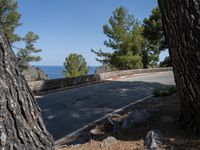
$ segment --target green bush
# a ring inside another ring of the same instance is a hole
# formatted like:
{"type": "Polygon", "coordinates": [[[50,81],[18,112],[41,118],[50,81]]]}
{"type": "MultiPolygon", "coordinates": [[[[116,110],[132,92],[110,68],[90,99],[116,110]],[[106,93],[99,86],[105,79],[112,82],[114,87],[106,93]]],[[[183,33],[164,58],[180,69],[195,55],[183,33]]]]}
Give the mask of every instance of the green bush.
{"type": "Polygon", "coordinates": [[[153,91],[153,95],[156,97],[162,97],[171,95],[177,92],[176,87],[177,86],[172,85],[170,86],[165,87],[167,88],[159,89],[154,89],[153,91]]]}

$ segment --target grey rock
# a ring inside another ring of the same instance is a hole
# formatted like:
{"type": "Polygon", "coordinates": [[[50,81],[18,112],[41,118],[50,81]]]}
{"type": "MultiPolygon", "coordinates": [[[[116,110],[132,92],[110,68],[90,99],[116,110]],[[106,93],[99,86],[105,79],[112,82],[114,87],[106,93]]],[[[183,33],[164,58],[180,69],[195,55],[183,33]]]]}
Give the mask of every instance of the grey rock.
{"type": "Polygon", "coordinates": [[[108,148],[111,144],[116,143],[117,143],[117,139],[115,137],[109,136],[111,137],[108,137],[102,141],[101,146],[101,148],[108,148]]]}
{"type": "Polygon", "coordinates": [[[127,118],[123,121],[122,126],[123,129],[129,129],[133,127],[134,125],[146,122],[149,120],[150,116],[150,112],[146,110],[138,110],[131,112],[127,118]]]}
{"type": "Polygon", "coordinates": [[[112,123],[113,131],[114,134],[119,133],[123,120],[123,116],[122,116],[118,114],[112,114],[112,115],[108,117],[108,121],[109,121],[111,125],[112,123]]]}
{"type": "Polygon", "coordinates": [[[158,130],[152,130],[148,132],[145,139],[145,148],[148,150],[159,150],[161,149],[160,146],[161,145],[163,140],[163,136],[161,132],[158,130]]]}
{"type": "Polygon", "coordinates": [[[45,74],[40,68],[29,65],[27,65],[28,68],[22,71],[22,74],[26,80],[27,81],[33,81],[44,80],[48,80],[48,75],[45,74]]]}
{"type": "Polygon", "coordinates": [[[117,114],[113,114],[109,116],[108,119],[111,124],[119,123],[122,122],[123,119],[121,115],[117,114]]]}
{"type": "Polygon", "coordinates": [[[90,130],[90,134],[95,135],[102,135],[106,133],[103,131],[97,126],[98,127],[93,128],[95,129],[90,130]]]}

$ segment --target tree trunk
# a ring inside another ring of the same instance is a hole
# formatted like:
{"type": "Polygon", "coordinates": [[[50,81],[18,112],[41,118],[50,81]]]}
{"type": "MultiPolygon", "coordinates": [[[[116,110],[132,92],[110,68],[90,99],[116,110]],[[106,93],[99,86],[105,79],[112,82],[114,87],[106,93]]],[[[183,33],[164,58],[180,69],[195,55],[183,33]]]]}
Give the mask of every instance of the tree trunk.
{"type": "Polygon", "coordinates": [[[181,116],[180,120],[183,127],[193,129],[191,130],[195,132],[200,133],[200,0],[158,0],[161,10],[163,17],[163,23],[165,34],[168,44],[169,48],[170,56],[172,60],[175,79],[177,86],[178,93],[181,99],[181,116]]]}
{"type": "Polygon", "coordinates": [[[0,26],[0,150],[41,150],[39,149],[47,150],[54,149],[53,140],[51,136],[47,131],[43,123],[41,116],[40,110],[26,82],[19,72],[15,55],[12,51],[10,46],[0,26]]]}

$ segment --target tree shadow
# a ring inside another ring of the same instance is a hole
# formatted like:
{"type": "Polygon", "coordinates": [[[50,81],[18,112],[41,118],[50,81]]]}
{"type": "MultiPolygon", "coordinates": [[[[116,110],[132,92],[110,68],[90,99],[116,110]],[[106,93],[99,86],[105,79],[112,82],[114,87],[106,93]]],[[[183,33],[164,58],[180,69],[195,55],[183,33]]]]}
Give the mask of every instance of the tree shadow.
{"type": "Polygon", "coordinates": [[[43,96],[37,100],[38,103],[41,109],[44,122],[48,130],[53,136],[55,141],[62,138],[76,130],[94,121],[95,120],[100,118],[113,111],[131,103],[135,101],[139,100],[152,94],[152,89],[163,88],[167,86],[166,84],[162,84],[155,82],[145,82],[135,81],[131,82],[127,81],[108,81],[108,82],[91,85],[86,86],[67,90],[61,91],[43,96]]]}

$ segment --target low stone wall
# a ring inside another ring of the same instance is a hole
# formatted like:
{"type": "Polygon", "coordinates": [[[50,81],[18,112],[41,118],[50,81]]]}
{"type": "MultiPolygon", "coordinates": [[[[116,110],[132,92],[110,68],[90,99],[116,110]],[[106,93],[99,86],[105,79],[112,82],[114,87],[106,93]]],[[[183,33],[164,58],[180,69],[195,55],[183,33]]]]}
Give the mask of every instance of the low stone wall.
{"type": "Polygon", "coordinates": [[[144,69],[140,69],[128,70],[118,71],[114,71],[110,72],[102,73],[99,74],[99,78],[102,80],[113,78],[119,77],[120,76],[124,76],[137,74],[146,73],[157,72],[161,72],[172,71],[172,68],[170,67],[166,67],[168,68],[160,68],[144,69]]]}
{"type": "Polygon", "coordinates": [[[52,90],[61,89],[72,86],[79,85],[87,83],[94,83],[100,81],[107,80],[105,79],[115,78],[120,76],[124,76],[137,74],[144,73],[159,72],[172,71],[172,68],[156,68],[152,69],[140,69],[130,70],[116,71],[103,73],[91,75],[79,77],[67,78],[63,78],[46,80],[38,81],[28,82],[28,84],[32,92],[33,91],[35,93],[40,93],[52,90]]]}
{"type": "Polygon", "coordinates": [[[100,79],[98,75],[90,75],[86,76],[77,77],[69,78],[62,78],[56,79],[44,80],[38,81],[28,82],[28,84],[32,92],[37,93],[53,90],[58,89],[60,89],[76,85],[78,85],[86,83],[91,83],[95,82],[100,81],[100,79]]]}

